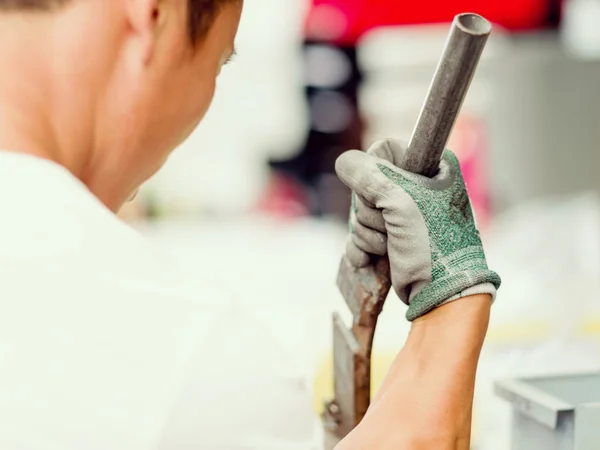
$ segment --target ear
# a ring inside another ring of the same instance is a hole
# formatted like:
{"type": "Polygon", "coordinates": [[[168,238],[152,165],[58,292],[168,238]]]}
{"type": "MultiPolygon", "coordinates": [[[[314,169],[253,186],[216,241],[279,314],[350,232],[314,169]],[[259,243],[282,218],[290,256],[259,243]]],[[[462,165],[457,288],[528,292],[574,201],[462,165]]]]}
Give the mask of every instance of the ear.
{"type": "Polygon", "coordinates": [[[149,63],[156,48],[156,42],[165,19],[166,8],[164,8],[163,0],[124,0],[126,7],[126,12],[131,32],[136,36],[142,56],[144,65],[149,63]]]}

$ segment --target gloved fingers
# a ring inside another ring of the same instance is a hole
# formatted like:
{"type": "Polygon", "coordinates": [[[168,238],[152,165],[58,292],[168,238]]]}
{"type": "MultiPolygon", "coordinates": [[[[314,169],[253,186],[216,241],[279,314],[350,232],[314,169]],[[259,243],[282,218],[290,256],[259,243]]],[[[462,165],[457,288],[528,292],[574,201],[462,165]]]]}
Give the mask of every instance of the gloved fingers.
{"type": "Polygon", "coordinates": [[[366,200],[355,194],[353,214],[355,215],[358,222],[366,227],[381,233],[386,233],[385,221],[381,210],[375,208],[371,206],[368,206],[366,200]]]}
{"type": "Polygon", "coordinates": [[[367,153],[389,162],[395,166],[394,171],[403,177],[415,183],[420,184],[432,190],[442,190],[451,186],[456,180],[456,176],[460,171],[460,165],[454,153],[449,150],[445,151],[444,156],[440,164],[440,168],[436,176],[429,178],[425,177],[405,171],[400,168],[403,163],[408,145],[405,141],[392,139],[385,139],[378,141],[371,145],[367,153]]]}
{"type": "Polygon", "coordinates": [[[368,266],[370,262],[370,256],[365,252],[360,249],[355,245],[351,236],[350,236],[347,241],[345,252],[347,258],[351,265],[356,268],[360,268],[368,266]]]}
{"type": "Polygon", "coordinates": [[[400,167],[404,160],[408,143],[402,140],[390,139],[382,139],[372,144],[367,151],[368,154],[372,155],[385,160],[391,163],[395,166],[400,167]]]}
{"type": "Polygon", "coordinates": [[[385,197],[387,193],[394,185],[380,170],[379,165],[383,165],[390,166],[389,162],[357,150],[351,150],[340,155],[336,162],[336,173],[342,182],[360,197],[370,204],[376,206],[382,197],[385,197]]]}
{"type": "Polygon", "coordinates": [[[387,253],[387,235],[366,227],[359,222],[355,217],[351,217],[351,226],[353,231],[351,238],[356,247],[366,253],[383,256],[387,253]]]}
{"type": "Polygon", "coordinates": [[[376,209],[376,206],[370,202],[362,196],[355,193],[353,193],[353,196],[356,198],[360,199],[361,204],[371,209],[376,209]]]}

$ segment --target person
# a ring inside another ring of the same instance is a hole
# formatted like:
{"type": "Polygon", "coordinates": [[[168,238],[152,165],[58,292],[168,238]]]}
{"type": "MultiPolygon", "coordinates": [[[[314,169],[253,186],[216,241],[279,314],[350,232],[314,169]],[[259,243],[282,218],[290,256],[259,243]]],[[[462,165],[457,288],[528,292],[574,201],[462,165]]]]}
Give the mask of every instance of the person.
{"type": "MultiPolygon", "coordinates": [[[[218,74],[231,55],[243,5],[241,0],[0,0],[0,55],[4,69],[0,78],[0,200],[2,207],[0,243],[0,447],[4,450],[43,450],[258,449],[305,448],[312,424],[303,420],[303,393],[289,397],[279,395],[291,380],[275,377],[263,367],[282,357],[264,352],[275,342],[260,321],[249,320],[262,315],[242,300],[224,303],[221,292],[172,268],[139,234],[117,219],[116,212],[161,165],[202,119],[212,99],[218,74]],[[297,439],[282,439],[282,428],[291,429],[297,439]],[[214,386],[226,383],[229,399],[214,386]],[[212,348],[219,348],[218,356],[206,357],[212,348]]],[[[336,164],[341,179],[357,194],[347,256],[357,267],[366,263],[370,254],[389,253],[395,290],[410,305],[411,333],[362,424],[339,445],[339,449],[468,449],[473,388],[478,358],[499,278],[487,267],[458,166],[449,152],[437,177],[429,181],[406,174],[395,167],[403,146],[385,142],[368,153],[348,152],[336,164]]]]}
{"type": "Polygon", "coordinates": [[[232,53],[242,5],[239,0],[0,0],[0,206],[0,450],[20,450],[279,449],[290,445],[308,449],[314,430],[309,392],[295,377],[293,359],[279,345],[266,316],[216,282],[176,266],[114,215],[146,179],[150,177],[204,116],[213,96],[217,76],[232,53]],[[227,385],[226,392],[214,388],[227,385]]]}

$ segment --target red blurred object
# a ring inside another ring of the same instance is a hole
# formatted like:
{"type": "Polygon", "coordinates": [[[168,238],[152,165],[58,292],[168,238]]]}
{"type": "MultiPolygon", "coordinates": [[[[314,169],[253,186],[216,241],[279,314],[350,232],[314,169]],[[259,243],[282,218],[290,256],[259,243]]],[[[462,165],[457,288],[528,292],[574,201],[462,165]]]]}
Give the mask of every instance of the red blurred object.
{"type": "Polygon", "coordinates": [[[274,174],[271,179],[263,196],[259,201],[257,208],[258,212],[283,220],[309,216],[308,200],[307,195],[302,186],[286,176],[282,174],[274,174]]]}
{"type": "Polygon", "coordinates": [[[550,2],[546,0],[431,0],[427,1],[375,0],[312,0],[313,5],[306,21],[306,37],[330,41],[340,44],[354,44],[366,32],[376,27],[398,25],[444,23],[451,22],[456,14],[467,12],[480,14],[493,23],[500,25],[508,30],[519,31],[536,29],[544,26],[550,10],[550,2]]]}

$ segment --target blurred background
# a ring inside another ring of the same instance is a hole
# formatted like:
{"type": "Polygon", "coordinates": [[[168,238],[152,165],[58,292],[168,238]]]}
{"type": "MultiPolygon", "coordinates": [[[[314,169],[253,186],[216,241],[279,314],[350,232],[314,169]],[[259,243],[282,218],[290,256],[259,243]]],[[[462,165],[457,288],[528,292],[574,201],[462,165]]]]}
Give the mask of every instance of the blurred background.
{"type": "MultiPolygon", "coordinates": [[[[493,381],[502,378],[600,369],[600,88],[600,0],[423,0],[415,3],[387,0],[246,0],[235,61],[222,72],[213,107],[200,127],[121,214],[183,269],[220,282],[257,310],[264,326],[270,330],[273,359],[285,356],[300,393],[313,406],[298,413],[315,422],[315,433],[305,435],[306,442],[318,442],[318,418],[322,398],[331,394],[331,311],[338,310],[349,316],[334,283],[345,240],[349,193],[334,176],[334,161],[342,151],[352,148],[364,149],[381,137],[409,138],[439,58],[452,17],[459,12],[477,12],[494,23],[494,30],[452,137],[451,148],[459,155],[487,249],[489,264],[502,275],[504,284],[496,303],[478,380],[473,448],[485,450],[509,449],[510,406],[493,396],[493,381]]],[[[390,297],[382,316],[374,353],[376,380],[380,379],[409,331],[401,301],[390,297]]]]}

